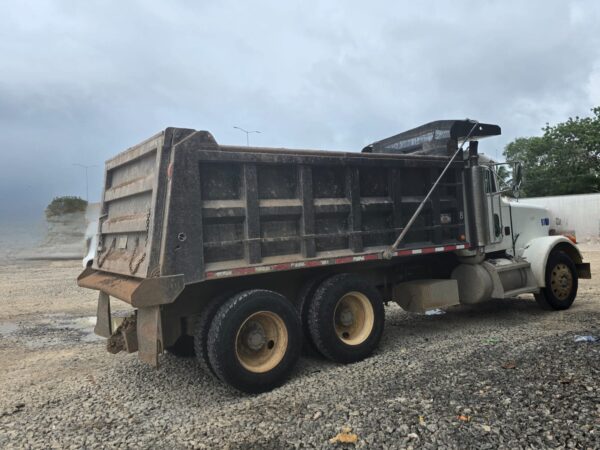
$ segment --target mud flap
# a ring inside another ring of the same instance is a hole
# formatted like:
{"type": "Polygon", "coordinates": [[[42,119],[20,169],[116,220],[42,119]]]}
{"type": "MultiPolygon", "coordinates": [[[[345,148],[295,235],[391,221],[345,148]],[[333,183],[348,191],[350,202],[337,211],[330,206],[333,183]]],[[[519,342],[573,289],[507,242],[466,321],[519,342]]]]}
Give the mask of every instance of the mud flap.
{"type": "Polygon", "coordinates": [[[161,317],[160,306],[152,306],[139,309],[137,315],[137,329],[138,355],[139,359],[153,366],[158,369],[158,359],[163,350],[163,344],[161,324],[161,317]]]}
{"type": "Polygon", "coordinates": [[[99,336],[107,338],[110,338],[112,334],[111,319],[110,302],[109,295],[101,291],[99,293],[97,311],[97,319],[96,324],[94,328],[94,333],[99,336]]]}
{"type": "Polygon", "coordinates": [[[585,279],[590,279],[592,278],[591,273],[590,263],[575,263],[578,274],[578,278],[585,279]]]}

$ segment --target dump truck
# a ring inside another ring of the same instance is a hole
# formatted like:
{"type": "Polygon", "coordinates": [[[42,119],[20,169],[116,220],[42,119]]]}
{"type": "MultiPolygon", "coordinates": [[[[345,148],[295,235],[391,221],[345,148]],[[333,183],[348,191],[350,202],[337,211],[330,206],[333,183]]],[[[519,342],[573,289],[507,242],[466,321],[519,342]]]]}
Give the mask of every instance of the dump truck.
{"type": "Polygon", "coordinates": [[[496,298],[511,298],[530,293],[544,309],[561,310],[569,308],[576,297],[579,278],[591,278],[590,267],[571,238],[549,234],[548,211],[507,199],[506,194],[517,195],[521,176],[520,165],[512,165],[512,182],[506,183],[498,174],[498,165],[479,152],[479,140],[501,134],[500,126],[468,120],[444,120],[432,122],[376,142],[357,152],[304,150],[220,145],[209,132],[170,127],[107,161],[95,256],[78,278],[78,285],[99,291],[96,333],[107,338],[109,351],[137,352],[140,360],[157,367],[164,351],[181,356],[195,355],[200,365],[226,384],[245,392],[262,392],[278,386],[290,375],[303,347],[311,348],[330,360],[343,364],[362,360],[374,352],[384,331],[385,303],[394,301],[407,311],[419,312],[463,304],[474,305],[496,298]],[[123,300],[132,307],[128,314],[111,314],[111,299],[123,300]]]}

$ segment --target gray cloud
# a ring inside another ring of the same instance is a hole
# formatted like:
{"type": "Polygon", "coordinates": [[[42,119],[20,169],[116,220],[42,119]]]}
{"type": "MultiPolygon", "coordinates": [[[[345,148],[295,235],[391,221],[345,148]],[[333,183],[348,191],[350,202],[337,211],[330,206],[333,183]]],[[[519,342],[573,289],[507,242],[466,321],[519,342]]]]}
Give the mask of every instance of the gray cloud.
{"type": "MultiPolygon", "coordinates": [[[[0,173],[0,215],[38,213],[54,195],[85,194],[83,171],[72,163],[102,164],[105,159],[169,125],[211,130],[220,143],[242,143],[245,137],[232,128],[233,124],[263,131],[251,139],[259,145],[359,150],[364,144],[434,119],[472,117],[502,125],[504,136],[484,143],[483,150],[496,156],[507,142],[517,136],[537,134],[545,122],[561,121],[570,115],[583,115],[600,102],[600,5],[593,1],[552,1],[372,2],[249,2],[57,1],[6,2],[0,35],[0,126],[2,142],[0,173]]],[[[100,166],[90,173],[91,197],[97,200],[103,179],[100,166]]]]}

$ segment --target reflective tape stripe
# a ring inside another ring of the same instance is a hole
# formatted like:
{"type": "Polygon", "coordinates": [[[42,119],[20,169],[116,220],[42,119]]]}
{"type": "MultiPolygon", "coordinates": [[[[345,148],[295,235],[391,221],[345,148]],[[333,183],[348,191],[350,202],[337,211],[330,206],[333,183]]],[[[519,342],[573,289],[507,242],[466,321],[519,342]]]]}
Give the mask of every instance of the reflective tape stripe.
{"type": "MultiPolygon", "coordinates": [[[[351,256],[330,259],[330,258],[278,264],[261,266],[244,267],[217,271],[208,271],[205,273],[206,279],[223,278],[275,271],[281,271],[308,267],[312,267],[359,262],[377,260],[383,259],[382,252],[378,252],[363,255],[351,256]]],[[[396,257],[454,251],[469,248],[469,244],[460,244],[440,247],[427,247],[416,249],[397,250],[394,254],[396,257]]]]}

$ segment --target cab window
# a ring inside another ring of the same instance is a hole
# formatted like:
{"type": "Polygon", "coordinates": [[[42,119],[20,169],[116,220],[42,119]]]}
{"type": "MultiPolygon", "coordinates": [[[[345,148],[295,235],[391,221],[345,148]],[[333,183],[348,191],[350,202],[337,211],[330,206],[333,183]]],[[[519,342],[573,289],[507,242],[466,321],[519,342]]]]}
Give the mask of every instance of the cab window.
{"type": "Polygon", "coordinates": [[[486,169],[484,172],[484,187],[485,193],[493,193],[497,191],[496,186],[495,178],[493,173],[490,169],[486,169]]]}

